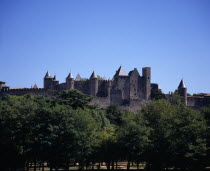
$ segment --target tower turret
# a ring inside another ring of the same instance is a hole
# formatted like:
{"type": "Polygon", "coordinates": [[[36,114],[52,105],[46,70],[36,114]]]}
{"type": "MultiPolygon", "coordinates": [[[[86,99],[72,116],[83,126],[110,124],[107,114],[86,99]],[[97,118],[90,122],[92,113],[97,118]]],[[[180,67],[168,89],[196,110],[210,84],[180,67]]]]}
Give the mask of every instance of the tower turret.
{"type": "Polygon", "coordinates": [[[52,89],[55,89],[53,90],[57,89],[57,85],[59,84],[59,80],[57,79],[56,75],[54,75],[52,83],[52,89]]]}
{"type": "Polygon", "coordinates": [[[68,73],[70,74],[66,77],[66,87],[67,91],[69,89],[74,89],[74,79],[72,73],[68,73]]]}
{"type": "Polygon", "coordinates": [[[183,102],[186,106],[187,104],[187,88],[185,84],[184,83],[183,79],[182,79],[178,87],[178,94],[183,97],[183,102]]]}
{"type": "Polygon", "coordinates": [[[98,78],[94,71],[93,72],[90,78],[90,95],[95,96],[97,95],[98,91],[98,78]]]}
{"type": "Polygon", "coordinates": [[[145,100],[148,100],[150,98],[151,92],[151,68],[149,67],[144,67],[143,69],[142,67],[143,79],[143,92],[145,100]]]}
{"type": "Polygon", "coordinates": [[[51,77],[49,72],[47,70],[47,72],[44,78],[44,89],[51,89],[52,87],[53,78],[51,77]]]}

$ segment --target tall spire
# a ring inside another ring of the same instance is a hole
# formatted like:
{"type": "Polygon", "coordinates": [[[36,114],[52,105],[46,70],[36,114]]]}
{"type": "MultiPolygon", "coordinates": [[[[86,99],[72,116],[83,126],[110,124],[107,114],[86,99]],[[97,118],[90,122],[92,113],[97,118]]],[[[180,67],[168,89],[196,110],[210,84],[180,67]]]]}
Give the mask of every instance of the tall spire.
{"type": "Polygon", "coordinates": [[[93,72],[90,78],[97,78],[97,76],[94,71],[93,72]]]}
{"type": "Polygon", "coordinates": [[[182,79],[178,87],[178,89],[182,88],[186,88],[185,84],[184,83],[183,79],[182,79]]]}

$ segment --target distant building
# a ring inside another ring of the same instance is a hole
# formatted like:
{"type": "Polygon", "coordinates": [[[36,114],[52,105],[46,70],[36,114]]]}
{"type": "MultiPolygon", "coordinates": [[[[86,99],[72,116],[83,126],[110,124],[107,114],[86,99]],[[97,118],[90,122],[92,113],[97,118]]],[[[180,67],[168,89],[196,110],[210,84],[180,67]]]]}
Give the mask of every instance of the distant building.
{"type": "MultiPolygon", "coordinates": [[[[104,104],[108,105],[112,103],[115,103],[120,105],[129,104],[133,106],[139,105],[141,103],[147,103],[151,101],[151,94],[160,94],[161,90],[157,83],[151,83],[151,67],[146,67],[142,68],[142,74],[140,75],[139,71],[135,68],[127,74],[121,65],[111,80],[105,78],[98,77],[94,70],[89,79],[83,79],[78,73],[75,80],[71,72],[67,76],[64,83],[60,83],[56,76],[52,77],[48,71],[45,75],[43,80],[44,84],[44,88],[40,88],[35,84],[32,88],[28,88],[10,89],[4,84],[6,83],[0,80],[0,96],[3,96],[7,94],[16,95],[21,95],[29,93],[41,95],[53,95],[57,91],[61,90],[65,90],[76,89],[84,93],[89,95],[98,97],[95,101],[99,104],[103,105],[104,104]]],[[[187,96],[187,88],[182,79],[176,91],[179,95],[183,97],[184,104],[193,107],[198,107],[205,106],[210,104],[210,94],[206,93],[197,94],[196,96],[187,96]]]]}
{"type": "Polygon", "coordinates": [[[34,83],[33,89],[38,89],[38,86],[35,84],[34,83]]]}
{"type": "Polygon", "coordinates": [[[151,91],[159,90],[158,84],[151,83],[151,67],[146,67],[142,68],[142,77],[136,68],[127,74],[121,65],[112,79],[107,81],[105,77],[103,80],[99,79],[94,71],[91,75],[90,78],[85,80],[78,74],[75,80],[70,72],[66,78],[66,83],[59,83],[55,75],[53,78],[48,71],[44,78],[44,89],[61,90],[77,89],[82,92],[93,96],[104,97],[109,97],[111,102],[115,103],[120,104],[124,103],[125,101],[138,100],[149,100],[150,98],[151,91]]]}
{"type": "Polygon", "coordinates": [[[2,92],[9,91],[9,87],[7,85],[6,87],[6,82],[0,81],[0,91],[2,92]]]}

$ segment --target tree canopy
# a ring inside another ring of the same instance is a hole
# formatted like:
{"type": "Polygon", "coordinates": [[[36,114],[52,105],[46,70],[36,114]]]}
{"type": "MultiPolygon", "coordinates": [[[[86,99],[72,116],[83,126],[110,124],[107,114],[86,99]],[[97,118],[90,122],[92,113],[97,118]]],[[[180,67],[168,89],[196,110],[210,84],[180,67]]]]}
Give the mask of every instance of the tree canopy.
{"type": "Polygon", "coordinates": [[[62,91],[53,97],[48,97],[31,95],[17,96],[5,96],[0,99],[0,159],[1,161],[0,170],[24,169],[28,167],[31,162],[36,170],[39,162],[43,168],[46,162],[51,169],[61,169],[68,170],[70,165],[78,165],[81,170],[95,163],[99,163],[98,169],[100,167],[100,163],[105,162],[108,169],[114,169],[118,161],[128,161],[127,167],[129,170],[131,162],[136,162],[138,167],[141,161],[147,163],[145,169],[155,170],[167,168],[188,168],[202,167],[206,164],[207,145],[209,121],[209,115],[210,108],[203,108],[201,112],[196,111],[179,103],[170,103],[163,100],[157,100],[150,104],[143,106],[142,110],[137,113],[133,113],[119,108],[118,106],[112,105],[105,109],[101,109],[97,107],[89,106],[91,97],[75,90],[62,91]]]}

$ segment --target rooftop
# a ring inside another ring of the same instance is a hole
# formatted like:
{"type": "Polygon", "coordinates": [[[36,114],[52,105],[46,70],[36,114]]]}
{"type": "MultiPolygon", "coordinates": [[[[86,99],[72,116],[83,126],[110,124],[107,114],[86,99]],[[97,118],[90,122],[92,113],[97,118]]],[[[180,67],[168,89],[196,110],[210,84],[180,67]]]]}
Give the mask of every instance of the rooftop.
{"type": "Polygon", "coordinates": [[[122,66],[120,66],[116,73],[116,75],[121,76],[128,76],[128,75],[122,66]]]}

